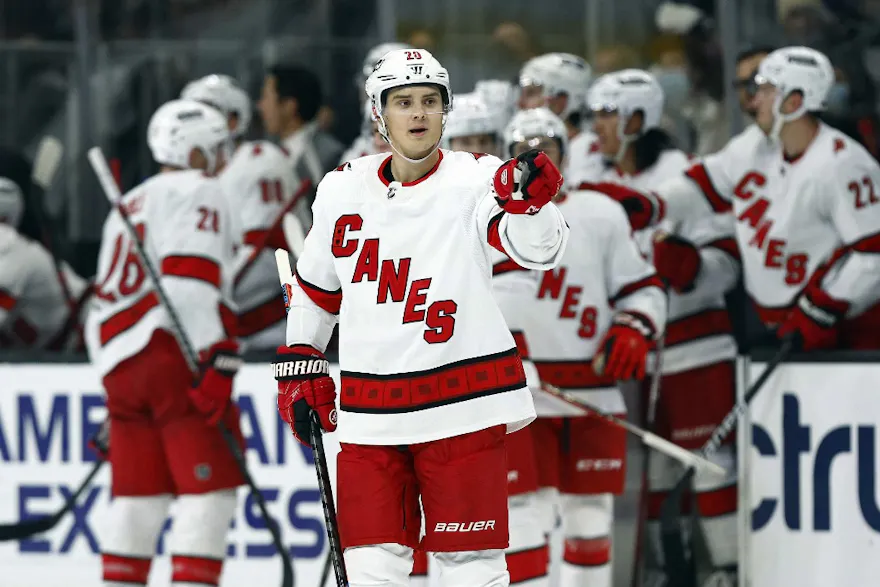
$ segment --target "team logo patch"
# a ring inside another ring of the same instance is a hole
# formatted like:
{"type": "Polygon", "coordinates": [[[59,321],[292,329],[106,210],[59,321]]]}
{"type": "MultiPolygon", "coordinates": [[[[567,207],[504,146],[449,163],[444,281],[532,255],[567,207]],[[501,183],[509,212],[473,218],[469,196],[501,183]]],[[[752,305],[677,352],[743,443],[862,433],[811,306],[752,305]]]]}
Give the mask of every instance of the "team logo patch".
{"type": "Polygon", "coordinates": [[[329,420],[332,425],[337,425],[337,421],[338,419],[337,415],[337,411],[335,408],[329,412],[329,420]]]}

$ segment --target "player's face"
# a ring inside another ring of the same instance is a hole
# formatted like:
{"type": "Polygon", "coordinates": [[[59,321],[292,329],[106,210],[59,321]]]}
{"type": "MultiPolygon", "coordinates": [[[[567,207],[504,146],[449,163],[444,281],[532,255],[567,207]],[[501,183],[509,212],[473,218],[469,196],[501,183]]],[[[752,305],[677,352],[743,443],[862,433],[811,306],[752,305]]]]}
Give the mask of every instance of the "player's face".
{"type": "Polygon", "coordinates": [[[439,142],[441,137],[444,108],[440,91],[435,86],[409,86],[390,91],[383,109],[383,114],[390,139],[398,150],[407,157],[415,159],[427,156],[439,142]]]}
{"type": "Polygon", "coordinates": [[[518,107],[523,110],[531,109],[541,107],[545,105],[545,99],[543,89],[543,87],[538,85],[529,85],[520,88],[520,95],[518,103],[518,107]]]}
{"type": "Polygon", "coordinates": [[[606,156],[612,157],[616,155],[620,147],[620,139],[618,135],[618,131],[620,118],[617,111],[598,110],[594,112],[594,131],[597,135],[601,153],[606,156]]]}
{"type": "Polygon", "coordinates": [[[558,141],[547,136],[541,136],[528,139],[515,144],[511,150],[511,155],[514,157],[533,149],[543,151],[558,168],[562,167],[562,154],[558,141]]]}
{"type": "Polygon", "coordinates": [[[753,80],[761,61],[768,55],[763,53],[749,57],[738,62],[736,66],[736,77],[733,83],[736,90],[741,111],[750,117],[754,119],[757,113],[755,99],[757,86],[753,80]]]}
{"type": "Polygon", "coordinates": [[[452,138],[450,142],[451,149],[455,151],[465,151],[479,153],[495,154],[498,149],[495,135],[491,134],[480,134],[452,138]]]}
{"type": "Polygon", "coordinates": [[[258,107],[264,127],[267,133],[272,134],[279,134],[282,126],[282,111],[279,96],[277,91],[276,80],[274,76],[270,75],[265,77],[260,99],[258,102],[258,107]]]}
{"type": "Polygon", "coordinates": [[[764,83],[758,86],[754,102],[756,111],[755,120],[760,129],[768,134],[772,129],[775,116],[774,109],[774,105],[778,92],[772,84],[764,83]]]}

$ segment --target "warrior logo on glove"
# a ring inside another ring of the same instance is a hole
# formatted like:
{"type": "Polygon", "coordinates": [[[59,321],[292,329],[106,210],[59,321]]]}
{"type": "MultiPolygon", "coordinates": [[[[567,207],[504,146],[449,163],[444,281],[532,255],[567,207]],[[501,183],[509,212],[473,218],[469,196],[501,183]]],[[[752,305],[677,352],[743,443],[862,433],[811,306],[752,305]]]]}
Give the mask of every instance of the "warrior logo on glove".
{"type": "Polygon", "coordinates": [[[316,413],[323,431],[332,432],[337,428],[336,394],[335,384],[329,375],[329,362],[322,352],[307,346],[300,345],[291,347],[283,346],[278,348],[276,359],[273,366],[275,378],[278,382],[278,409],[282,418],[290,427],[296,439],[309,447],[313,423],[311,414],[316,413]]]}
{"type": "Polygon", "coordinates": [[[563,181],[561,173],[545,153],[535,150],[530,150],[504,163],[495,174],[493,185],[498,205],[507,213],[534,215],[559,192],[563,181]]]}

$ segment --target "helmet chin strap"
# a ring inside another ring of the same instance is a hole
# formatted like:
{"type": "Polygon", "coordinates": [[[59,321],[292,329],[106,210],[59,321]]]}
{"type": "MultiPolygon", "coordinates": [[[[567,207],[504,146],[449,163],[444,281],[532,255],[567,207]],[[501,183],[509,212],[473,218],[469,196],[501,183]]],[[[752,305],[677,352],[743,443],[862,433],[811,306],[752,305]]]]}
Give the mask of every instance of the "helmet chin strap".
{"type": "Polygon", "coordinates": [[[629,119],[623,116],[619,117],[617,134],[619,141],[619,147],[613,157],[613,162],[619,165],[623,160],[626,154],[628,147],[638,138],[638,134],[629,135],[624,132],[629,119]]]}
{"type": "Polygon", "coordinates": [[[395,154],[396,154],[409,163],[416,164],[423,162],[430,158],[440,147],[443,140],[442,132],[445,127],[447,114],[443,113],[441,132],[441,137],[434,145],[427,155],[421,158],[415,159],[406,156],[397,148],[391,140],[389,135],[384,117],[380,117],[378,130],[381,135],[389,145],[395,154]]]}
{"type": "Polygon", "coordinates": [[[803,104],[793,112],[788,114],[782,113],[782,105],[786,98],[780,90],[774,99],[773,108],[774,119],[769,138],[775,142],[781,141],[781,130],[785,123],[791,122],[800,118],[806,113],[806,109],[803,104]]]}

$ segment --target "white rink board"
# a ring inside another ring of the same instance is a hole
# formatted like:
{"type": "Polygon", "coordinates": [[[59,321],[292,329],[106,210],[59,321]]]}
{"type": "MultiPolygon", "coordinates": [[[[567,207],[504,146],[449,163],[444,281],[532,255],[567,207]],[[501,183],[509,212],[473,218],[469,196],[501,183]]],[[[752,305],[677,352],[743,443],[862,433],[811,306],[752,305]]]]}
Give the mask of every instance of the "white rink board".
{"type": "MultiPolygon", "coordinates": [[[[801,363],[781,366],[753,401],[750,413],[752,427],[748,450],[740,451],[747,459],[751,533],[747,541],[748,584],[752,587],[776,587],[782,585],[876,587],[880,573],[880,501],[877,476],[878,467],[877,428],[880,421],[880,365],[864,363],[801,363]]],[[[763,370],[764,364],[751,365],[752,381],[763,370]]]]}
{"type": "MultiPolygon", "coordinates": [[[[100,383],[89,364],[0,365],[0,522],[9,524],[19,519],[21,511],[37,515],[56,511],[63,503],[63,492],[72,493],[94,465],[85,443],[105,414],[100,383]]],[[[326,551],[326,536],[310,449],[300,448],[276,413],[276,384],[267,364],[245,366],[236,378],[236,396],[243,411],[242,428],[249,447],[247,454],[251,472],[268,499],[270,514],[282,522],[284,542],[292,551],[297,585],[317,585],[326,551]]],[[[109,467],[105,466],[92,486],[81,496],[78,516],[67,515],[52,532],[25,541],[0,543],[0,585],[7,587],[87,587],[100,585],[101,570],[98,552],[108,505],[109,467]]],[[[241,488],[235,522],[228,539],[230,554],[224,568],[221,587],[280,584],[281,562],[272,548],[268,531],[260,528],[256,505],[250,505],[246,488],[241,488]]],[[[170,563],[166,554],[153,563],[150,586],[168,585],[170,581],[170,563]]],[[[339,446],[330,434],[325,441],[332,475],[335,479],[335,456],[339,446]]],[[[338,367],[334,365],[333,376],[338,379],[338,367]]]]}

